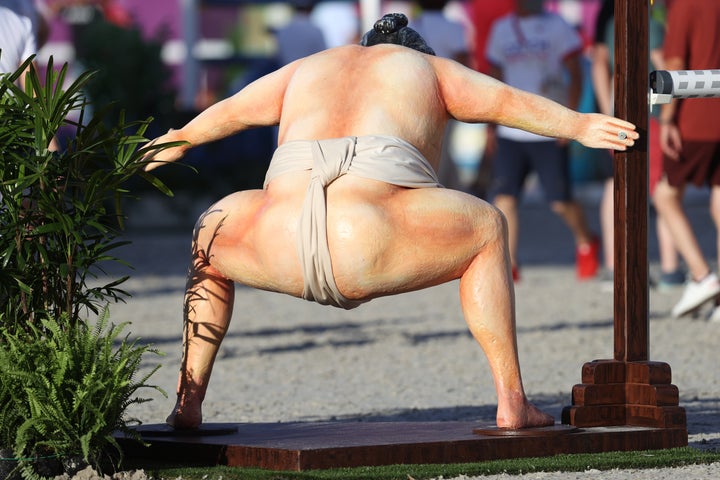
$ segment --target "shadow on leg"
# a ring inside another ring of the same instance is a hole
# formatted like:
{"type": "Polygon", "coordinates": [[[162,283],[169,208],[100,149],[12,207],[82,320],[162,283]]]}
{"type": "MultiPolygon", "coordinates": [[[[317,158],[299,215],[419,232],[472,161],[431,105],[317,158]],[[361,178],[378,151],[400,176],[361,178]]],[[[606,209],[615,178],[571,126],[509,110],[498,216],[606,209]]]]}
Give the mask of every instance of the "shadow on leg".
{"type": "Polygon", "coordinates": [[[211,375],[214,362],[221,343],[229,327],[234,300],[234,285],[232,281],[222,276],[211,264],[213,242],[222,226],[224,218],[219,221],[206,241],[203,234],[208,227],[205,222],[209,214],[205,213],[199,220],[194,233],[191,264],[189,269],[184,302],[183,356],[177,390],[177,402],[166,422],[176,428],[197,428],[202,422],[202,405],[211,375]]]}

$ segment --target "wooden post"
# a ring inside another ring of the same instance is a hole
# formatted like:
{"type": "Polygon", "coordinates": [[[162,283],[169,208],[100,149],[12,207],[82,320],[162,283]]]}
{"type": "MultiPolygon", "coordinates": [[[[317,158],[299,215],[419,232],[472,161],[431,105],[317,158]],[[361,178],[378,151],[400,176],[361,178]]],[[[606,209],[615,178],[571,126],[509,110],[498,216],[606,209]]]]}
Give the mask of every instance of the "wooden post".
{"type": "Polygon", "coordinates": [[[647,361],[649,357],[648,322],[648,260],[647,255],[648,173],[648,74],[648,24],[649,14],[647,1],[616,1],[615,16],[615,115],[636,125],[641,136],[634,147],[625,152],[616,152],[614,156],[614,204],[615,218],[614,251],[615,278],[614,287],[614,358],[618,361],[647,361]]]}
{"type": "Polygon", "coordinates": [[[593,361],[585,364],[582,370],[582,384],[573,387],[573,405],[563,410],[563,423],[584,427],[627,425],[686,429],[685,410],[679,407],[679,390],[672,384],[670,366],[664,363],[649,361],[649,313],[647,239],[648,193],[648,95],[649,91],[648,70],[648,42],[649,2],[641,0],[615,0],[615,115],[637,125],[640,136],[634,147],[625,152],[616,152],[614,158],[614,200],[615,204],[614,261],[614,359],[593,361]]]}

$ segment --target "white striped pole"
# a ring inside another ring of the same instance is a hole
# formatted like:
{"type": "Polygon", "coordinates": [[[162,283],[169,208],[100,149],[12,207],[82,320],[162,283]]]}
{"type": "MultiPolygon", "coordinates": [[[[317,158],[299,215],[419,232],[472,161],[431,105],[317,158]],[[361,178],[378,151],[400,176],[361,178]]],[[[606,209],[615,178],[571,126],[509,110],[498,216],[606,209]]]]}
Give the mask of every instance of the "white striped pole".
{"type": "Polygon", "coordinates": [[[650,73],[650,84],[651,104],[658,104],[669,103],[674,98],[709,98],[720,97],[720,69],[712,69],[708,70],[686,70],[670,71],[666,70],[654,71],[650,73]]]}

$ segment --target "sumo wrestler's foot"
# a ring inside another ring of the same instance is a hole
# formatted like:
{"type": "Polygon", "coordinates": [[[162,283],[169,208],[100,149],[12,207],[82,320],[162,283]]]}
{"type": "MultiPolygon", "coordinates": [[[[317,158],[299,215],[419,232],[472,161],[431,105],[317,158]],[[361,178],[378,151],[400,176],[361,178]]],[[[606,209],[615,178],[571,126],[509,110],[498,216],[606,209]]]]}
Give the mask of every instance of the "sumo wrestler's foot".
{"type": "Polygon", "coordinates": [[[516,402],[514,406],[503,406],[499,405],[496,420],[498,428],[515,430],[519,429],[543,427],[554,425],[554,418],[550,415],[543,412],[524,398],[516,402]]]}
{"type": "Polygon", "coordinates": [[[179,430],[184,429],[196,429],[202,424],[202,413],[201,402],[191,400],[186,397],[179,395],[176,404],[171,413],[166,419],[166,423],[174,428],[179,430]]]}

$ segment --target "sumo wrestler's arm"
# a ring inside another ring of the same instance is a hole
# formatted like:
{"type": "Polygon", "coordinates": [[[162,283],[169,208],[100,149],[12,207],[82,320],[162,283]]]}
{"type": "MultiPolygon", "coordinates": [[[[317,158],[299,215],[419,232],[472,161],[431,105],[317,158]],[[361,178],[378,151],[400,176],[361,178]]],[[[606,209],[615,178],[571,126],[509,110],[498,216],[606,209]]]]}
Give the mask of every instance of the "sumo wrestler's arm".
{"type": "Polygon", "coordinates": [[[434,66],[440,89],[448,113],[457,120],[472,123],[494,123],[524,130],[544,136],[575,140],[588,147],[623,150],[632,145],[639,136],[632,123],[610,116],[595,113],[585,114],[576,112],[548,99],[509,86],[499,81],[446,59],[429,57],[429,60],[434,66]],[[626,139],[620,139],[619,132],[625,132],[626,139]]]}
{"type": "Polygon", "coordinates": [[[173,130],[153,140],[151,144],[160,144],[170,142],[187,142],[186,144],[157,151],[151,154],[147,160],[153,160],[144,167],[147,172],[166,163],[175,161],[183,157],[186,151],[190,148],[218,140],[250,128],[275,125],[279,124],[285,90],[293,74],[302,60],[298,60],[251,83],[237,93],[212,105],[198,115],[180,129],[173,130]]]}

